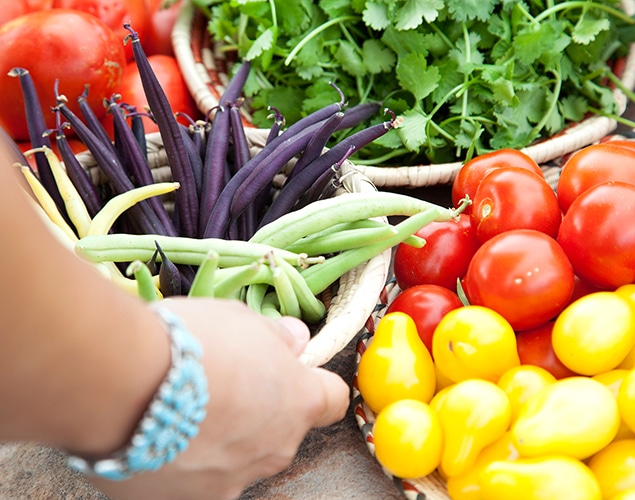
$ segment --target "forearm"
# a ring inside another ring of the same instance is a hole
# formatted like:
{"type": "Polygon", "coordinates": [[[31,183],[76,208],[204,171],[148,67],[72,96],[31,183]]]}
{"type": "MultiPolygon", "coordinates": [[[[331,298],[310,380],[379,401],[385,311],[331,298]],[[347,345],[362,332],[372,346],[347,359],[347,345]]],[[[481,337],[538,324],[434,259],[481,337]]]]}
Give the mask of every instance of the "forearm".
{"type": "Polygon", "coordinates": [[[0,354],[0,440],[31,440],[54,444],[84,455],[101,455],[113,451],[125,443],[168,369],[170,361],[169,340],[159,319],[135,297],[117,288],[61,245],[49,234],[16,185],[11,169],[5,160],[0,167],[0,224],[4,243],[0,252],[0,278],[3,288],[0,300],[0,317],[2,321],[2,348],[0,354]]]}

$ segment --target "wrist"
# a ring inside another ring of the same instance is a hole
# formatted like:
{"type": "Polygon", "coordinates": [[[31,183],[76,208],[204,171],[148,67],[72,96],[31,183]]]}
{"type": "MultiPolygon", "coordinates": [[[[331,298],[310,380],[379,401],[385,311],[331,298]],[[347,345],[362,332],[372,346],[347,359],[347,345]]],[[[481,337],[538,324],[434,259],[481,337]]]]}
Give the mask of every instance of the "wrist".
{"type": "Polygon", "coordinates": [[[127,443],[169,369],[171,360],[170,338],[165,334],[165,324],[149,307],[136,307],[124,315],[125,326],[118,322],[118,331],[111,331],[114,338],[105,348],[100,361],[93,360],[95,373],[80,369],[86,383],[72,396],[83,399],[68,407],[80,414],[83,421],[68,438],[62,441],[63,448],[70,453],[92,458],[106,456],[119,450],[127,443]]]}
{"type": "Polygon", "coordinates": [[[171,367],[137,425],[128,443],[121,449],[105,458],[93,459],[87,457],[69,456],[69,465],[77,470],[86,474],[114,480],[123,480],[138,472],[153,471],[174,460],[178,454],[186,449],[190,440],[197,435],[200,422],[205,418],[208,399],[207,379],[204,368],[201,363],[202,349],[197,339],[187,331],[180,319],[159,303],[155,311],[165,324],[171,345],[171,367]]]}

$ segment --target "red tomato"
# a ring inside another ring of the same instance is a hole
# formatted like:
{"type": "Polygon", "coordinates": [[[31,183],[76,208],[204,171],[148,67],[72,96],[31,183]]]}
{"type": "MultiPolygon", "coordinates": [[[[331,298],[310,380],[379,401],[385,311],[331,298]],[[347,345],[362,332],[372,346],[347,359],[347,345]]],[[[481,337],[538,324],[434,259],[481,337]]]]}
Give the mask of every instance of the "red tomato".
{"type": "MultiPolygon", "coordinates": [[[[147,15],[145,0],[54,0],[54,7],[58,8],[73,9],[83,11],[95,16],[101,20],[111,28],[118,38],[120,44],[123,44],[125,38],[130,32],[123,27],[123,23],[130,23],[132,28],[138,33],[142,42],[146,31],[147,15]]],[[[131,44],[126,44],[125,48],[127,60],[133,60],[131,44]]]]}
{"type": "Polygon", "coordinates": [[[55,113],[47,112],[56,102],[54,91],[54,81],[59,78],[59,91],[67,97],[69,108],[80,115],[76,100],[83,92],[85,84],[90,85],[88,101],[98,115],[105,115],[103,99],[119,91],[126,62],[123,47],[117,37],[108,26],[93,16],[83,12],[63,9],[52,9],[27,14],[0,26],[0,124],[16,141],[29,139],[19,78],[8,76],[9,71],[15,67],[25,68],[30,72],[35,84],[49,128],[55,128],[55,113]]]}
{"type": "Polygon", "coordinates": [[[635,282],[635,223],[635,185],[618,182],[608,182],[594,186],[583,193],[572,203],[561,224],[558,240],[572,264],[575,272],[581,279],[596,287],[604,289],[613,289],[622,285],[635,282]]]}
{"type": "Polygon", "coordinates": [[[464,280],[464,289],[470,304],[486,306],[496,311],[507,319],[516,332],[536,327],[554,318],[568,303],[574,288],[574,275],[572,267],[565,253],[556,240],[542,232],[529,229],[520,229],[505,232],[493,237],[481,246],[472,259],[464,280]]]}
{"type": "Polygon", "coordinates": [[[457,279],[462,278],[467,270],[470,261],[480,244],[476,238],[468,215],[462,213],[457,220],[453,220],[442,222],[433,222],[420,229],[416,234],[426,240],[426,244],[420,249],[404,243],[397,246],[393,262],[396,280],[402,290],[421,284],[434,284],[442,286],[454,291],[457,287],[457,279]]]}
{"type": "Polygon", "coordinates": [[[52,8],[53,0],[12,0],[3,3],[0,10],[0,24],[1,24],[28,13],[52,8]]]}
{"type": "MultiPolygon", "coordinates": [[[[468,161],[459,171],[453,183],[451,196],[454,206],[458,206],[459,202],[467,195],[473,200],[479,184],[486,174],[488,172],[493,169],[512,167],[522,168],[536,173],[536,174],[545,177],[539,165],[530,157],[524,153],[514,149],[501,149],[496,151],[478,156],[468,161]]],[[[465,213],[470,213],[471,207],[468,206],[465,213]]]]}
{"type": "Polygon", "coordinates": [[[446,313],[463,305],[457,294],[441,286],[430,284],[423,284],[414,286],[400,292],[387,309],[386,313],[398,311],[408,314],[415,322],[419,336],[432,355],[432,339],[434,330],[441,319],[446,313]]]}
{"type": "Polygon", "coordinates": [[[508,167],[489,171],[482,180],[474,196],[471,214],[471,220],[476,232],[477,237],[482,243],[500,233],[513,229],[535,229],[556,238],[562,216],[558,200],[555,193],[543,176],[518,167],[508,167]]]}
{"type": "Polygon", "coordinates": [[[616,143],[610,142],[591,145],[579,150],[568,159],[562,168],[557,188],[557,193],[562,212],[566,213],[573,202],[578,196],[591,187],[600,183],[611,181],[619,181],[635,185],[635,148],[621,144],[623,140],[616,143]]]}
{"type": "Polygon", "coordinates": [[[551,339],[554,322],[551,321],[532,329],[518,332],[516,336],[517,344],[517,348],[521,364],[538,366],[548,371],[558,379],[576,375],[576,373],[567,368],[557,357],[553,349],[551,339]]]}
{"type": "Polygon", "coordinates": [[[146,32],[146,38],[142,41],[145,52],[149,55],[157,54],[174,55],[171,34],[182,5],[182,0],[146,0],[146,6],[149,17],[146,32]]]}
{"type": "MultiPolygon", "coordinates": [[[[177,61],[174,57],[160,54],[147,57],[151,66],[168,98],[174,112],[185,113],[195,119],[199,117],[199,112],[180,71],[177,61]]],[[[138,111],[144,111],[148,105],[136,63],[129,63],[125,70],[121,90],[122,102],[135,106],[138,111]]],[[[146,133],[157,131],[157,126],[150,118],[144,118],[146,133]]]]}
{"type": "Polygon", "coordinates": [[[569,301],[571,303],[580,298],[591,293],[593,293],[603,290],[599,288],[592,285],[581,279],[577,276],[575,276],[574,281],[574,289],[571,297],[569,301]]]}

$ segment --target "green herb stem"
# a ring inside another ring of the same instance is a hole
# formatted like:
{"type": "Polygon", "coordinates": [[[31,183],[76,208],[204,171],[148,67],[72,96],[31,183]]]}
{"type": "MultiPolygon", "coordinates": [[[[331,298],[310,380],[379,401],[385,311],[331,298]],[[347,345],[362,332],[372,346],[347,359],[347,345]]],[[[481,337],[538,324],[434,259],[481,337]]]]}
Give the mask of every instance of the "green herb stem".
{"type": "Polygon", "coordinates": [[[535,17],[536,22],[540,22],[555,13],[560,11],[578,8],[584,9],[593,8],[604,11],[617,18],[629,24],[635,23],[635,20],[630,17],[622,11],[608,5],[582,0],[573,0],[571,1],[565,2],[551,6],[543,11],[535,17]]]}
{"type": "Polygon", "coordinates": [[[607,67],[606,77],[618,88],[627,96],[629,100],[635,102],[635,92],[634,92],[623,84],[623,82],[611,71],[607,67]]]}
{"type": "Polygon", "coordinates": [[[635,121],[633,121],[618,115],[606,112],[600,109],[590,106],[588,110],[595,114],[609,118],[615,120],[615,121],[632,129],[635,129],[635,121]]]}
{"type": "Polygon", "coordinates": [[[550,104],[547,111],[544,114],[540,122],[534,127],[533,131],[538,135],[545,126],[549,120],[551,115],[554,111],[558,104],[560,96],[562,85],[562,81],[560,69],[560,63],[557,64],[557,69],[552,71],[555,77],[555,86],[553,92],[553,96],[550,104]]]}
{"type": "Polygon", "coordinates": [[[349,21],[355,21],[359,20],[358,16],[346,15],[331,19],[330,20],[317,27],[306,35],[292,50],[284,61],[284,65],[287,66],[291,63],[297,54],[309,41],[322,32],[334,25],[349,21]]]}

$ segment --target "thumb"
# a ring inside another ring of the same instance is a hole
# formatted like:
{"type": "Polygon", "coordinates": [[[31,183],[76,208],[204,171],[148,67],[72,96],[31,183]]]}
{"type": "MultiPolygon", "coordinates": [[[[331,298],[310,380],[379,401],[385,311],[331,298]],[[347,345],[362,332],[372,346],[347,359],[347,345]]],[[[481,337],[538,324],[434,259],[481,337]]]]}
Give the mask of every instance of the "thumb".
{"type": "Polygon", "coordinates": [[[321,390],[322,404],[318,405],[313,416],[315,427],[324,427],[332,424],[344,418],[350,402],[350,391],[348,386],[344,380],[338,375],[326,369],[317,367],[319,368],[310,368],[316,376],[315,389],[318,393],[317,397],[320,397],[319,393],[321,390]]]}
{"type": "Polygon", "coordinates": [[[290,316],[284,316],[276,320],[280,328],[278,328],[281,338],[293,353],[298,356],[304,351],[310,339],[310,332],[308,326],[300,319],[290,316]]]}

